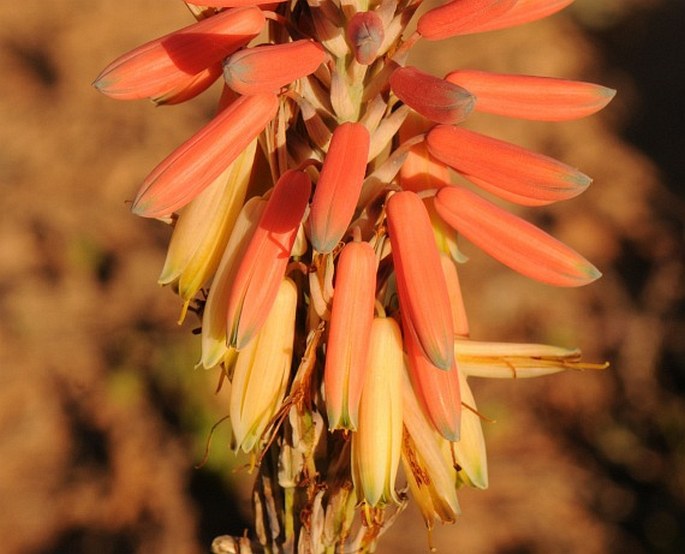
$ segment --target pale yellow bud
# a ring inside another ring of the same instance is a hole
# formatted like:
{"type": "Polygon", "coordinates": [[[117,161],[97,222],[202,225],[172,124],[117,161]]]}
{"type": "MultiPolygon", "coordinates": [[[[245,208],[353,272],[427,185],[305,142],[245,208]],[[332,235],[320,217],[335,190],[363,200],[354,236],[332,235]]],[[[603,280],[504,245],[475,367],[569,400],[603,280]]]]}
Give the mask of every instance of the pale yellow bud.
{"type": "Polygon", "coordinates": [[[239,155],[233,163],[189,204],[180,213],[172,236],[164,266],[158,282],[164,285],[177,282],[178,292],[186,306],[193,299],[200,288],[210,279],[217,269],[229,237],[244,201],[251,174],[257,142],[253,141],[243,153],[239,155]]]}
{"type": "Polygon", "coordinates": [[[246,347],[239,351],[233,373],[230,398],[230,415],[236,448],[248,452],[258,444],[262,435],[283,401],[289,379],[293,350],[295,317],[297,304],[297,288],[293,281],[287,278],[282,281],[273,305],[263,326],[255,337],[246,347]]]}
{"type": "Polygon", "coordinates": [[[375,318],[372,324],[366,374],[360,402],[358,431],[352,434],[352,472],[355,488],[359,497],[363,499],[372,507],[392,501],[398,502],[394,488],[401,451],[402,435],[402,388],[401,381],[404,368],[401,331],[398,325],[392,318],[375,318]]]}
{"type": "MultiPolygon", "coordinates": [[[[419,404],[408,376],[405,371],[402,384],[403,412],[405,431],[402,452],[402,458],[404,469],[412,495],[416,500],[427,526],[431,528],[436,518],[444,523],[453,522],[460,511],[456,493],[457,474],[453,466],[448,442],[436,431],[433,425],[428,419],[419,404]]],[[[467,415],[463,413],[462,418],[467,415]]]]}

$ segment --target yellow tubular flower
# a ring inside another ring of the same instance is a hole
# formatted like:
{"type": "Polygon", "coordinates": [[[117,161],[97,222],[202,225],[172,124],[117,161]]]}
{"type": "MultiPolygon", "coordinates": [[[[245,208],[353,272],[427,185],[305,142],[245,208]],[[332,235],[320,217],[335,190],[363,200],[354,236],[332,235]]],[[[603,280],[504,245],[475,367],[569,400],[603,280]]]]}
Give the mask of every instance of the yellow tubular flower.
{"type": "Polygon", "coordinates": [[[282,281],[273,305],[262,328],[252,341],[238,353],[233,375],[230,398],[230,414],[236,447],[248,453],[256,446],[272,418],[278,410],[284,398],[289,378],[293,352],[294,328],[297,303],[297,286],[287,278],[282,281]]]}
{"type": "Polygon", "coordinates": [[[193,299],[200,288],[215,273],[229,237],[245,199],[246,192],[250,179],[257,144],[254,140],[249,147],[206,189],[185,208],[179,216],[172,237],[163,269],[158,281],[162,286],[177,281],[178,291],[186,306],[193,299]]]}
{"type": "Polygon", "coordinates": [[[450,456],[446,456],[446,452],[442,445],[448,443],[438,434],[418,403],[408,376],[405,371],[402,384],[403,416],[405,431],[402,452],[403,465],[412,495],[416,501],[427,525],[431,529],[436,518],[445,523],[454,521],[460,512],[456,491],[457,475],[450,456]]]}
{"type": "Polygon", "coordinates": [[[398,324],[391,318],[375,318],[371,328],[370,345],[367,370],[361,397],[359,416],[359,430],[352,435],[352,475],[357,494],[373,507],[393,501],[398,502],[394,488],[401,450],[402,436],[402,388],[401,381],[404,368],[401,331],[398,324]]]}

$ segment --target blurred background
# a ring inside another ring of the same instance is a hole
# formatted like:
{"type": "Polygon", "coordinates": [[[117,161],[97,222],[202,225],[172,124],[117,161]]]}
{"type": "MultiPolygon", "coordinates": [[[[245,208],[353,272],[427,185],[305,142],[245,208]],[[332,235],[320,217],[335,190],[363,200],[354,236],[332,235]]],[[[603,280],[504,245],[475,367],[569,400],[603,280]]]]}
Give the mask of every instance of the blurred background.
{"type": "MultiPolygon", "coordinates": [[[[146,102],[120,103],[97,94],[90,84],[105,65],[128,49],[192,22],[181,2],[117,0],[30,0],[0,3],[0,495],[0,543],[7,554],[204,553],[217,534],[242,534],[249,521],[250,476],[227,446],[225,425],[217,427],[206,463],[199,470],[211,426],[227,413],[226,397],[214,394],[217,374],[193,369],[200,351],[192,314],[181,328],[176,324],[181,304],[171,292],[156,285],[170,231],[164,224],[132,217],[127,204],[150,169],[212,115],[218,95],[216,88],[185,106],[157,108],[146,102]]],[[[458,66],[595,81],[620,90],[616,100],[597,117],[555,125],[477,116],[469,124],[474,128],[562,159],[596,179],[582,197],[546,209],[520,212],[584,254],[604,272],[603,279],[581,290],[556,289],[525,280],[464,243],[470,260],[460,272],[474,339],[532,341],[582,347],[587,361],[611,361],[607,371],[564,374],[536,380],[472,383],[481,412],[495,422],[485,424],[489,452],[490,490],[461,492],[463,516],[455,525],[435,528],[434,540],[440,551],[476,554],[611,553],[685,553],[685,338],[683,280],[685,41],[685,3],[681,0],[577,0],[572,7],[549,19],[517,28],[427,45],[414,61],[439,75],[458,66]]],[[[417,511],[409,508],[378,548],[384,554],[427,551],[426,533],[417,511]]]]}

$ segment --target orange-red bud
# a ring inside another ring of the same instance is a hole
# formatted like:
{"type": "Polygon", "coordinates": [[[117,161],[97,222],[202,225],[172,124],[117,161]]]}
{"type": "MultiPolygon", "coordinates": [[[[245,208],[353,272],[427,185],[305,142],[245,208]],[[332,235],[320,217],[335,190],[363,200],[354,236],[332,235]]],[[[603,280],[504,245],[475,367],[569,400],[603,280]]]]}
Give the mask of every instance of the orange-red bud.
{"type": "Polygon", "coordinates": [[[330,429],[344,428],[354,430],[358,427],[359,402],[363,385],[369,347],[369,338],[374,312],[377,262],[373,248],[367,242],[351,242],[346,245],[341,252],[337,262],[336,279],[327,345],[324,375],[325,397],[330,429]]]}
{"type": "Polygon", "coordinates": [[[406,349],[409,368],[409,373],[415,394],[434,427],[444,438],[450,441],[456,441],[460,439],[461,402],[458,371],[455,359],[447,371],[438,368],[426,358],[411,329],[407,324],[406,318],[403,318],[404,336],[404,344],[406,349]]]}
{"type": "Polygon", "coordinates": [[[390,78],[390,86],[397,97],[414,110],[425,117],[435,122],[447,124],[455,124],[465,120],[474,107],[475,97],[465,89],[459,86],[423,72],[414,67],[403,67],[395,70],[390,78]]]}
{"type": "Polygon", "coordinates": [[[481,22],[473,26],[470,32],[481,32],[501,29],[515,26],[538,20],[553,14],[572,4],[574,0],[518,0],[510,9],[498,16],[481,22]]]}
{"type": "Polygon", "coordinates": [[[561,121],[579,118],[595,113],[605,107],[615,95],[615,90],[602,86],[584,82],[545,77],[503,74],[472,70],[458,70],[447,75],[445,79],[468,90],[477,97],[475,111],[490,113],[511,117],[535,120],[554,121],[561,121]]]}
{"type": "Polygon", "coordinates": [[[299,40],[294,42],[281,44],[259,46],[242,50],[229,57],[224,64],[224,77],[229,87],[241,94],[255,94],[265,92],[277,92],[283,87],[298,79],[313,73],[325,59],[325,52],[319,44],[311,40],[299,40]]]}
{"type": "MultiPolygon", "coordinates": [[[[265,19],[261,11],[253,6],[225,11],[145,44],[120,57],[105,68],[94,82],[94,86],[106,95],[122,100],[150,98],[164,102],[166,98],[184,94],[189,88],[198,93],[205,89],[194,90],[198,86],[198,75],[228,56],[260,33],[264,25],[265,19]]],[[[208,87],[211,83],[201,76],[199,81],[208,87]]]]}
{"type": "Polygon", "coordinates": [[[601,274],[594,266],[573,250],[540,229],[477,195],[464,187],[455,186],[442,188],[436,195],[435,204],[436,210],[447,223],[472,242],[496,259],[522,274],[545,283],[557,286],[582,286],[597,279],[601,274]]]}
{"type": "Polygon", "coordinates": [[[436,126],[426,134],[426,143],[431,154],[483,188],[505,199],[527,205],[545,204],[574,197],[582,192],[591,183],[591,179],[576,169],[549,157],[525,149],[515,145],[458,127],[448,126],[436,126]]]}
{"type": "Polygon", "coordinates": [[[349,21],[347,27],[347,37],[357,62],[364,65],[370,65],[376,58],[385,36],[383,22],[380,16],[374,11],[368,11],[366,12],[358,12],[349,21]]]}
{"type": "Polygon", "coordinates": [[[364,179],[370,143],[369,131],[361,123],[349,122],[338,126],[334,131],[329,148],[324,160],[322,169],[313,197],[310,216],[310,233],[313,247],[320,252],[329,252],[333,250],[344,235],[352,219],[364,179]]]}
{"type": "Polygon", "coordinates": [[[454,338],[453,323],[447,287],[429,216],[421,199],[414,192],[402,191],[391,196],[386,206],[388,229],[391,245],[401,309],[406,322],[405,331],[414,333],[423,352],[434,365],[444,370],[449,370],[452,366],[454,358],[453,346],[454,338]]]}
{"type": "Polygon", "coordinates": [[[218,177],[235,159],[261,132],[275,115],[278,107],[278,98],[274,94],[264,93],[259,95],[240,97],[227,108],[220,112],[213,120],[161,162],[146,178],[133,204],[132,211],[138,215],[146,217],[160,217],[168,215],[187,204],[218,177]]]}
{"type": "Polygon", "coordinates": [[[417,29],[421,36],[429,40],[439,40],[474,32],[476,28],[504,14],[514,6],[517,0],[453,0],[448,3],[428,11],[418,20],[417,29]]]}
{"type": "Polygon", "coordinates": [[[227,315],[227,343],[239,350],[247,345],[261,327],[270,310],[285,272],[298,229],[306,208],[311,189],[311,181],[305,172],[294,170],[289,170],[281,176],[273,190],[257,227],[240,261],[228,300],[227,315]]]}

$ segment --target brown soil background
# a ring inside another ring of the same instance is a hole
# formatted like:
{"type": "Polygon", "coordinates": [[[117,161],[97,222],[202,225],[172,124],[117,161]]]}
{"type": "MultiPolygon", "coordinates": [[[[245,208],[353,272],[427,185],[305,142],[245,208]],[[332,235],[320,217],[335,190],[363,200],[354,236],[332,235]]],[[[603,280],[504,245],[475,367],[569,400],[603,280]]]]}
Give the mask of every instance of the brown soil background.
{"type": "MultiPolygon", "coordinates": [[[[0,389],[0,547],[4,553],[201,553],[218,534],[241,534],[249,519],[249,478],[228,448],[221,430],[214,439],[208,464],[196,471],[210,426],[227,412],[225,398],[212,395],[216,374],[192,370],[200,345],[190,332],[196,321],[177,327],[178,300],[156,284],[170,230],[162,224],[133,218],[126,205],[149,170],[212,114],[217,90],[181,107],[155,108],[146,102],[118,103],[96,93],[89,85],[104,65],[123,52],[192,21],[180,2],[117,0],[28,0],[0,3],[0,389]]],[[[473,383],[481,411],[497,423],[486,424],[490,469],[490,490],[461,493],[463,516],[455,526],[438,527],[433,534],[440,552],[477,554],[590,553],[673,553],[685,551],[685,345],[683,315],[683,130],[684,4],[677,0],[581,0],[561,15],[520,28],[432,45],[425,65],[437,73],[460,66],[592,80],[619,89],[619,97],[600,115],[573,123],[549,124],[474,117],[473,127],[563,159],[596,179],[583,197],[526,215],[589,257],[604,273],[604,279],[581,290],[557,290],[521,278],[464,244],[471,259],[461,273],[474,339],[536,341],[582,347],[588,360],[611,360],[612,368],[600,373],[574,373],[536,380],[473,383]]],[[[380,553],[426,552],[425,532],[416,511],[409,509],[378,548],[380,553]]]]}

